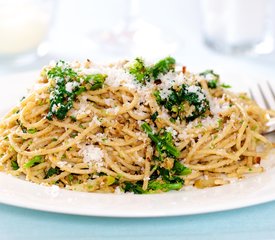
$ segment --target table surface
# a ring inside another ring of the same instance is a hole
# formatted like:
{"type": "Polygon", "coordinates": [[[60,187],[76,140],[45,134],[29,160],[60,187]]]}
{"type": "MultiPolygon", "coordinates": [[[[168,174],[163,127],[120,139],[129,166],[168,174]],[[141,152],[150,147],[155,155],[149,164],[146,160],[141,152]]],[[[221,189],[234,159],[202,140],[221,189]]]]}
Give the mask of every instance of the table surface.
{"type": "MultiPolygon", "coordinates": [[[[0,239],[56,239],[231,239],[275,239],[275,201],[263,204],[229,211],[189,216],[154,218],[139,218],[135,219],[127,218],[86,217],[43,212],[0,204],[0,239]]],[[[274,54],[262,57],[240,57],[225,56],[208,50],[202,43],[198,25],[199,20],[192,15],[198,6],[197,1],[185,0],[180,7],[191,10],[185,12],[184,16],[175,14],[176,21],[181,20],[181,28],[185,27],[188,34],[178,31],[174,38],[183,46],[174,50],[170,54],[179,58],[183,63],[194,65],[199,61],[201,66],[207,68],[221,62],[229,62],[236,66],[240,65],[251,66],[251,71],[256,67],[270,76],[275,76],[274,62],[275,58],[274,54]]],[[[9,69],[0,67],[0,75],[40,68],[51,59],[57,59],[61,56],[69,59],[86,57],[85,46],[74,51],[67,50],[73,48],[74,41],[63,41],[66,36],[61,24],[70,20],[68,11],[75,8],[74,0],[69,1],[60,1],[56,20],[51,37],[53,48],[48,56],[28,66],[9,69]]],[[[145,1],[141,1],[141,15],[148,21],[154,24],[163,23],[160,29],[165,29],[165,22],[155,18],[145,7],[145,1]]],[[[85,10],[85,4],[78,6],[77,10],[85,10]]],[[[164,4],[160,10],[164,11],[166,2],[162,0],[160,4],[164,4]]],[[[174,0],[172,5],[176,8],[179,1],[174,0]]],[[[157,1],[153,0],[149,2],[152,8],[157,1]]],[[[93,54],[95,58],[104,58],[104,56],[93,54]]],[[[78,18],[79,23],[84,19],[78,18]]],[[[173,13],[172,9],[169,14],[173,13]]]]}

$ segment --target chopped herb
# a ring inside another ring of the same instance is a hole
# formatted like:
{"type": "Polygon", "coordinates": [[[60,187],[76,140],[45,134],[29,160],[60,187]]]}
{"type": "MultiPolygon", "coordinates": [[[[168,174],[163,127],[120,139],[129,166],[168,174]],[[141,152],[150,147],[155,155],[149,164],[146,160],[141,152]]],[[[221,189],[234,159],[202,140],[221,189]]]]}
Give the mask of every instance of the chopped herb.
{"type": "Polygon", "coordinates": [[[23,125],[18,118],[16,121],[17,123],[20,127],[23,133],[27,133],[27,128],[23,126],[23,125]]]}
{"type": "Polygon", "coordinates": [[[151,115],[152,122],[153,121],[155,121],[156,120],[158,115],[159,115],[157,111],[155,112],[151,115]]]}
{"type": "Polygon", "coordinates": [[[72,174],[69,174],[68,177],[68,181],[71,182],[73,181],[74,177],[72,174]]]}
{"type": "Polygon", "coordinates": [[[77,90],[74,92],[76,96],[79,95],[85,91],[86,91],[86,87],[82,86],[79,86],[78,90],[77,90]]]}
{"type": "Polygon", "coordinates": [[[4,140],[8,140],[8,136],[6,136],[2,139],[4,140]]]}
{"type": "Polygon", "coordinates": [[[45,179],[51,177],[51,176],[60,174],[61,172],[60,168],[56,167],[54,168],[50,168],[47,172],[45,178],[45,179]]]}
{"type": "Polygon", "coordinates": [[[78,121],[77,120],[75,116],[70,116],[71,120],[74,122],[78,121]]]}
{"type": "Polygon", "coordinates": [[[106,184],[109,186],[115,183],[116,181],[116,179],[112,176],[108,176],[106,177],[107,181],[106,184]]]}
{"type": "Polygon", "coordinates": [[[197,128],[201,128],[203,126],[201,122],[199,123],[194,127],[197,128]]]}
{"type": "Polygon", "coordinates": [[[21,103],[26,97],[24,95],[20,100],[21,103]]]}
{"type": "Polygon", "coordinates": [[[11,162],[11,166],[13,170],[18,170],[19,168],[19,164],[18,166],[17,160],[12,160],[11,162]]]}
{"type": "Polygon", "coordinates": [[[177,121],[173,118],[168,119],[171,121],[169,122],[175,123],[177,121]]]}
{"type": "Polygon", "coordinates": [[[251,130],[254,131],[259,127],[256,125],[255,125],[251,127],[251,130]]]}
{"type": "Polygon", "coordinates": [[[52,138],[52,140],[53,142],[59,140],[56,138],[52,138]]]}
{"type": "Polygon", "coordinates": [[[45,100],[39,99],[37,102],[39,106],[43,105],[44,101],[45,100]]]}
{"type": "Polygon", "coordinates": [[[27,129],[23,126],[21,126],[22,131],[23,133],[27,133],[27,129]]]}
{"type": "Polygon", "coordinates": [[[156,91],[152,94],[155,96],[156,100],[156,101],[159,105],[163,105],[165,103],[164,99],[163,101],[160,95],[160,91],[156,90],[158,91],[156,91]]]}
{"type": "Polygon", "coordinates": [[[72,132],[70,135],[71,138],[76,138],[74,137],[78,136],[78,132],[72,132]]]}
{"type": "Polygon", "coordinates": [[[26,163],[24,165],[25,168],[28,168],[33,167],[33,166],[43,162],[44,160],[42,156],[38,155],[36,156],[35,156],[30,160],[26,163]]]}
{"type": "Polygon", "coordinates": [[[223,122],[221,118],[220,118],[217,120],[218,124],[218,129],[221,129],[223,122]]]}
{"type": "Polygon", "coordinates": [[[37,132],[37,129],[28,129],[27,132],[31,134],[33,134],[37,132]]]}

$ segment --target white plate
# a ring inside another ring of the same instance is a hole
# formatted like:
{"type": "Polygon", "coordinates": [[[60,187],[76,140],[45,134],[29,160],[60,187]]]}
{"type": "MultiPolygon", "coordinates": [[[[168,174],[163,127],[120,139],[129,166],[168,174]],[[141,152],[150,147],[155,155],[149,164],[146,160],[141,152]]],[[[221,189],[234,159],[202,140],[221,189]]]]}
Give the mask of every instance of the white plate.
{"type": "MultiPolygon", "coordinates": [[[[4,173],[0,173],[0,202],[11,205],[46,211],[62,213],[95,216],[124,217],[144,217],[167,216],[186,215],[226,210],[249,206],[275,200],[275,155],[273,154],[268,160],[264,161],[266,168],[265,172],[225,186],[200,190],[196,189],[191,189],[182,191],[151,195],[115,194],[106,194],[74,192],[54,187],[47,187],[31,183],[11,176],[4,173]]],[[[1,87],[0,90],[0,113],[3,114],[23,96],[26,88],[31,86],[37,73],[32,72],[0,78],[1,87]]],[[[248,83],[243,77],[237,75],[229,77],[229,74],[223,74],[229,84],[244,90],[248,83]]],[[[252,78],[246,74],[244,78],[249,79],[251,84],[252,78]]]]}

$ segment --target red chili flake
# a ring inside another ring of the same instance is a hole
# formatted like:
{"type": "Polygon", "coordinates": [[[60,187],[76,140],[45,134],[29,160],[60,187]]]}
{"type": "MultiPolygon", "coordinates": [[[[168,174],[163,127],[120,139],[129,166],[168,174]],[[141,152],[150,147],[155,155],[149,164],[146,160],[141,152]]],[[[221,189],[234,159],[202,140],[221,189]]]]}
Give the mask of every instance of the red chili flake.
{"type": "Polygon", "coordinates": [[[158,85],[162,83],[163,82],[159,79],[157,79],[153,82],[157,85],[158,85]]]}
{"type": "Polygon", "coordinates": [[[182,73],[185,74],[186,70],[186,66],[182,66],[182,73]]]}
{"type": "Polygon", "coordinates": [[[260,164],[261,160],[261,157],[258,156],[254,158],[254,160],[256,164],[260,164]]]}

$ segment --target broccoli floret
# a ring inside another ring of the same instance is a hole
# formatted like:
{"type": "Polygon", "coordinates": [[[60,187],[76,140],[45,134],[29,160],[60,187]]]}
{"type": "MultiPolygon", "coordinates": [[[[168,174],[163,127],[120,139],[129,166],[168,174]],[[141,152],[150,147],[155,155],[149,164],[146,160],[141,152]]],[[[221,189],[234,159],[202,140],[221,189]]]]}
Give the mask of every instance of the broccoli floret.
{"type": "Polygon", "coordinates": [[[129,72],[129,73],[133,75],[137,81],[143,84],[144,84],[148,81],[150,81],[150,69],[145,66],[143,59],[139,58],[136,58],[132,66],[130,67],[129,72]]]}
{"type": "Polygon", "coordinates": [[[129,73],[133,75],[137,81],[143,84],[147,84],[145,83],[148,82],[152,79],[156,80],[160,74],[165,74],[169,72],[170,71],[174,71],[175,69],[175,59],[171,57],[168,57],[161,60],[154,65],[150,67],[145,66],[143,59],[139,58],[136,58],[129,70],[129,73]]]}
{"type": "Polygon", "coordinates": [[[174,146],[172,136],[170,132],[162,131],[156,134],[154,134],[152,129],[147,123],[143,123],[141,126],[143,130],[147,133],[150,139],[155,143],[156,149],[158,151],[160,159],[161,157],[161,160],[163,155],[165,152],[168,156],[179,157],[180,153],[178,149],[174,146]]]}
{"type": "Polygon", "coordinates": [[[56,167],[54,168],[49,168],[49,169],[46,174],[45,179],[50,177],[56,174],[57,175],[61,173],[61,172],[60,168],[56,167]]]}
{"type": "Polygon", "coordinates": [[[175,119],[179,118],[180,119],[186,119],[187,121],[191,121],[204,114],[209,108],[209,103],[205,95],[202,90],[199,86],[189,86],[184,84],[177,90],[171,88],[171,93],[166,99],[162,99],[158,91],[155,92],[156,101],[161,105],[168,109],[170,115],[175,119]]]}
{"type": "Polygon", "coordinates": [[[155,165],[155,171],[150,177],[147,190],[143,190],[142,187],[142,181],[138,181],[134,183],[132,182],[124,182],[124,186],[123,188],[125,192],[133,192],[137,194],[142,194],[160,192],[165,192],[173,190],[178,190],[182,188],[184,184],[184,180],[180,177],[187,175],[191,173],[191,169],[188,168],[181,164],[179,161],[175,160],[174,165],[172,169],[166,169],[166,168],[155,165]]]}
{"type": "Polygon", "coordinates": [[[96,90],[102,88],[106,78],[107,78],[107,75],[105,74],[89,74],[91,75],[87,75],[84,80],[85,83],[90,83],[92,84],[90,88],[90,90],[96,90]]]}
{"type": "Polygon", "coordinates": [[[169,72],[170,71],[174,71],[175,69],[175,64],[176,62],[174,58],[170,57],[166,57],[155,64],[151,69],[152,75],[154,79],[158,79],[156,78],[161,74],[165,74],[169,72]]]}
{"type": "Polygon", "coordinates": [[[47,78],[55,80],[55,85],[51,89],[50,103],[50,107],[49,111],[47,115],[47,119],[50,120],[55,116],[60,120],[63,120],[68,112],[73,106],[73,103],[77,95],[78,95],[85,91],[90,90],[95,90],[103,87],[103,84],[107,76],[108,75],[102,74],[97,74],[87,75],[84,80],[85,86],[80,86],[80,77],[68,64],[63,61],[58,61],[56,66],[51,69],[47,72],[47,78]],[[70,82],[79,82],[72,89],[72,91],[66,91],[66,84],[70,82]]]}
{"type": "Polygon", "coordinates": [[[218,85],[220,77],[218,74],[214,73],[214,71],[212,70],[207,70],[205,71],[200,73],[199,75],[205,77],[207,81],[207,83],[209,88],[214,89],[218,87],[218,85]]]}

